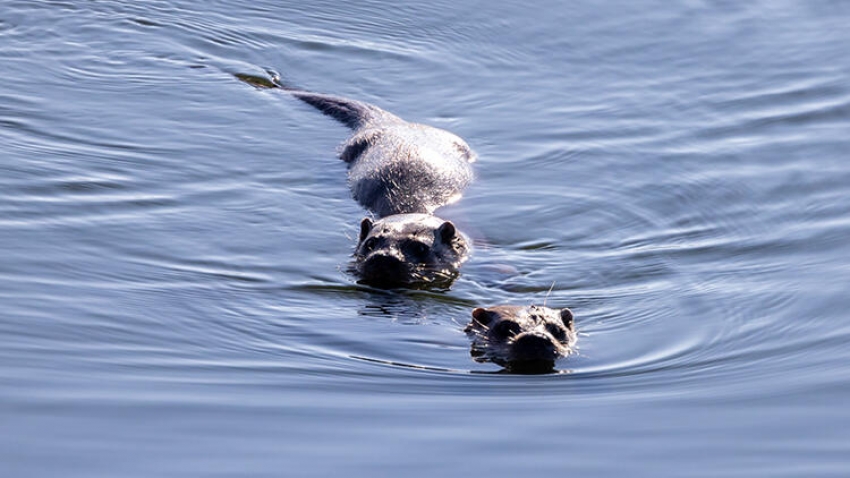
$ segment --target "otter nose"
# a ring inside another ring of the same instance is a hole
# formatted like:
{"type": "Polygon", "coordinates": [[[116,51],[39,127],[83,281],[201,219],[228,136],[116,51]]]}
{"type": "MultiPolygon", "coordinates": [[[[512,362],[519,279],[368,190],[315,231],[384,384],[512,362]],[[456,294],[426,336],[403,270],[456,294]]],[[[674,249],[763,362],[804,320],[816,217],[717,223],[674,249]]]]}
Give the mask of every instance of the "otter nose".
{"type": "Polygon", "coordinates": [[[513,345],[513,356],[514,360],[522,361],[537,360],[554,360],[558,355],[554,344],[551,338],[544,335],[531,333],[523,334],[516,338],[513,345]]]}
{"type": "Polygon", "coordinates": [[[406,264],[398,258],[390,255],[379,254],[368,257],[362,267],[363,278],[369,282],[390,284],[406,282],[408,273],[406,264]]]}

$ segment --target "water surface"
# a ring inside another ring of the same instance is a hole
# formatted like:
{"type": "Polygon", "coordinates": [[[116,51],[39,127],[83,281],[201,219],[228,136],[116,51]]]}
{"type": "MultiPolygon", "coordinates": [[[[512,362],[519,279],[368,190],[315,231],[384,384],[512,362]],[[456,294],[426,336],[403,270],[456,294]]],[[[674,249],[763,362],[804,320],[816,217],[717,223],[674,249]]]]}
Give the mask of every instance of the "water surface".
{"type": "Polygon", "coordinates": [[[0,460],[7,476],[371,476],[518,475],[529,471],[587,476],[846,476],[850,468],[850,348],[850,259],[850,82],[850,8],[839,2],[545,2],[529,6],[480,2],[206,2],[4,1],[0,14],[0,245],[0,425],[0,460]],[[438,211],[475,239],[475,253],[449,291],[379,291],[360,286],[345,272],[363,210],[351,199],[336,148],[349,131],[282,92],[256,90],[234,79],[236,74],[264,75],[266,68],[305,88],[369,101],[409,120],[441,127],[462,136],[478,153],[475,182],[459,203],[438,211]],[[471,360],[463,328],[474,305],[545,303],[574,309],[580,334],[578,353],[558,363],[557,374],[512,376],[471,360]]]}

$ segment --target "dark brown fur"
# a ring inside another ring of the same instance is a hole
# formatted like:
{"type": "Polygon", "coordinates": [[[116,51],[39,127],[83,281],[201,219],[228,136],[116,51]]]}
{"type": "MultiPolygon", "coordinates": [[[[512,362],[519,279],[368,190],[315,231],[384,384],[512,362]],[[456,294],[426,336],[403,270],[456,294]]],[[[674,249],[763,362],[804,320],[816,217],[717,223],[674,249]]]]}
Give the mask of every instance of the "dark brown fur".
{"type": "Polygon", "coordinates": [[[472,313],[472,319],[464,330],[472,339],[471,354],[476,361],[496,363],[512,371],[534,373],[544,373],[552,370],[556,359],[571,354],[576,337],[572,312],[568,309],[554,309],[543,306],[513,306],[501,305],[487,308],[476,308],[472,313]]]}
{"type": "Polygon", "coordinates": [[[408,287],[446,287],[456,278],[460,265],[467,259],[469,247],[467,239],[449,222],[429,214],[398,214],[374,222],[367,218],[363,219],[357,246],[354,255],[354,270],[364,283],[382,287],[402,285],[408,287]]]}

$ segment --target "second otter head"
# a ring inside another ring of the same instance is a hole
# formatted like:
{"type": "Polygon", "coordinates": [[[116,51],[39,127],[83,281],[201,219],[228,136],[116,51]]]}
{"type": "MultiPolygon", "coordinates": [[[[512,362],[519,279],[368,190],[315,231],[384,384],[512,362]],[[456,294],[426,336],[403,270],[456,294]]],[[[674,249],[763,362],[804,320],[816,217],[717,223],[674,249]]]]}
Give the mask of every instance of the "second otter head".
{"type": "Polygon", "coordinates": [[[363,219],[354,256],[353,270],[360,278],[362,283],[382,287],[447,288],[458,275],[460,265],[467,259],[469,251],[468,241],[456,228],[453,223],[428,214],[399,214],[385,217],[374,222],[368,218],[363,219]]]}
{"type": "Polygon", "coordinates": [[[554,309],[543,306],[507,306],[503,305],[486,308],[473,309],[471,321],[464,330],[472,338],[471,355],[477,362],[492,362],[504,367],[510,371],[522,373],[545,373],[553,370],[555,360],[571,353],[576,337],[572,312],[568,309],[554,309]]]}

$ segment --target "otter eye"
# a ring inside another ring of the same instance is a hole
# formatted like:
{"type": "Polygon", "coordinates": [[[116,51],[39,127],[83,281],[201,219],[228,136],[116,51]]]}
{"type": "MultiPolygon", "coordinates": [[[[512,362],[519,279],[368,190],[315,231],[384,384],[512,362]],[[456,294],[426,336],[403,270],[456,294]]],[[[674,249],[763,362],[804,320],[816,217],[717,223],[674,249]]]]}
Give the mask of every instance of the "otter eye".
{"type": "Polygon", "coordinates": [[[508,320],[504,320],[498,324],[493,328],[493,331],[496,336],[500,338],[508,338],[517,335],[521,332],[521,326],[516,322],[508,320]]]}
{"type": "Polygon", "coordinates": [[[374,250],[377,244],[377,240],[375,237],[371,237],[365,241],[363,245],[363,250],[368,253],[374,250]]]}
{"type": "Polygon", "coordinates": [[[549,333],[556,339],[560,341],[566,340],[566,333],[564,329],[555,324],[548,323],[545,327],[548,333],[549,333]]]}

